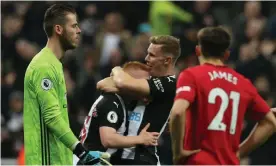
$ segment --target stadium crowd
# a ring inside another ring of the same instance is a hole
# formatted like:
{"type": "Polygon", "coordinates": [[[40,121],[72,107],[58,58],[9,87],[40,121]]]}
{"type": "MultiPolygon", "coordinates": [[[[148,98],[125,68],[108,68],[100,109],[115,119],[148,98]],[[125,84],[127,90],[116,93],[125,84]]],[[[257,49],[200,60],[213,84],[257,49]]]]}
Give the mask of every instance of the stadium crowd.
{"type": "MultiPolygon", "coordinates": [[[[212,2],[206,1],[184,2],[85,2],[67,2],[75,7],[79,16],[79,21],[82,32],[82,45],[73,51],[69,51],[63,60],[69,108],[68,106],[71,128],[77,137],[82,127],[83,121],[95,99],[100,94],[96,89],[96,83],[101,79],[109,76],[112,68],[123,64],[128,61],[132,60],[144,62],[149,42],[149,37],[153,34],[168,34],[178,37],[181,41],[182,53],[177,63],[178,72],[188,67],[198,65],[194,51],[197,31],[201,28],[208,26],[222,25],[227,27],[233,36],[233,41],[231,45],[231,54],[228,64],[253,82],[270,107],[276,107],[276,11],[276,3],[270,2],[212,2]]],[[[43,29],[43,18],[45,11],[53,2],[1,2],[1,41],[1,128],[1,158],[16,158],[23,147],[23,123],[22,119],[23,103],[23,90],[24,74],[31,59],[46,43],[47,39],[43,29]]],[[[276,144],[276,134],[265,144],[242,161],[246,164],[276,164],[274,148],[276,144]]],[[[170,150],[169,131],[167,130],[160,140],[161,159],[163,164],[172,164],[170,156],[166,155],[170,150]]],[[[246,121],[244,125],[243,140],[254,126],[254,122],[246,121]]]]}

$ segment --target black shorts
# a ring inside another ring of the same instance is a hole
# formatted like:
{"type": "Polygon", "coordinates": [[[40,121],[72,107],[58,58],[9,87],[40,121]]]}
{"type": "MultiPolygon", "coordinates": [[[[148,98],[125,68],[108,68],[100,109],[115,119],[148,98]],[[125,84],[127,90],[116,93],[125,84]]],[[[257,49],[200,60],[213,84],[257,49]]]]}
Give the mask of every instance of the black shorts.
{"type": "Polygon", "coordinates": [[[156,159],[158,158],[148,155],[138,155],[140,156],[136,156],[135,159],[131,160],[133,159],[122,159],[120,155],[120,157],[118,156],[112,156],[110,160],[111,164],[114,165],[157,165],[158,160],[156,159]]]}
{"type": "Polygon", "coordinates": [[[157,161],[156,163],[144,161],[143,160],[139,160],[123,159],[115,159],[117,160],[112,160],[109,162],[113,165],[157,165],[157,161]]]}

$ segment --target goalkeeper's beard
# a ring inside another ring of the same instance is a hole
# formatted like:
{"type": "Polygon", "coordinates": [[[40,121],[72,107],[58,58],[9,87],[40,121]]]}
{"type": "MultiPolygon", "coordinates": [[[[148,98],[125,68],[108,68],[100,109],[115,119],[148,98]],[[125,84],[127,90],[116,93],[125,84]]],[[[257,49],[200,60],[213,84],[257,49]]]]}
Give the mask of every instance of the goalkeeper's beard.
{"type": "Polygon", "coordinates": [[[59,38],[59,40],[63,50],[66,51],[72,49],[76,48],[75,47],[72,43],[71,41],[70,43],[70,41],[67,36],[68,36],[66,31],[64,31],[64,32],[59,38]]]}

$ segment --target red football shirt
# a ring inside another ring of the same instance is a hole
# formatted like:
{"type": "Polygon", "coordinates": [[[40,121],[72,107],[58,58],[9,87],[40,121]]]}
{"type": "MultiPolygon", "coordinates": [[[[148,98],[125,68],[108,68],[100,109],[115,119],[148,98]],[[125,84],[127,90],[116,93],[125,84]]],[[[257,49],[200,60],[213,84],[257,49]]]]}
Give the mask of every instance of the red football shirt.
{"type": "Polygon", "coordinates": [[[219,164],[230,165],[239,164],[239,160],[236,156],[240,142],[240,138],[244,119],[246,112],[254,120],[259,120],[263,118],[270,109],[266,103],[259,95],[250,81],[227,66],[217,66],[209,64],[204,64],[204,65],[193,67],[182,71],[178,78],[176,94],[175,100],[180,99],[184,99],[190,102],[189,110],[187,111],[184,144],[185,149],[200,149],[202,151],[188,158],[188,159],[184,164],[194,165],[195,164],[219,164]]]}

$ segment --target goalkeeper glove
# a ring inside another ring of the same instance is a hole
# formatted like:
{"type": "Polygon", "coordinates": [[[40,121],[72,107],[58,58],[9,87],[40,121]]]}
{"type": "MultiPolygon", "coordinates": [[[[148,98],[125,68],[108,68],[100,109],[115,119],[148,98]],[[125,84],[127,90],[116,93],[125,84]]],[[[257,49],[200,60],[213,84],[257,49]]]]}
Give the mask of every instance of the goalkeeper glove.
{"type": "Polygon", "coordinates": [[[73,152],[79,159],[79,163],[78,161],[77,165],[99,165],[101,161],[101,158],[105,158],[106,159],[110,158],[110,154],[98,151],[88,151],[83,147],[81,143],[78,143],[76,147],[73,152]]]}

